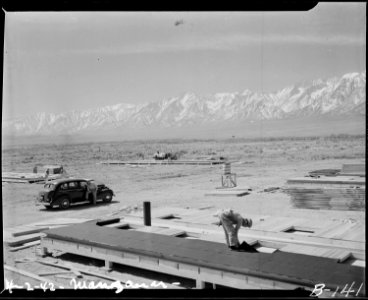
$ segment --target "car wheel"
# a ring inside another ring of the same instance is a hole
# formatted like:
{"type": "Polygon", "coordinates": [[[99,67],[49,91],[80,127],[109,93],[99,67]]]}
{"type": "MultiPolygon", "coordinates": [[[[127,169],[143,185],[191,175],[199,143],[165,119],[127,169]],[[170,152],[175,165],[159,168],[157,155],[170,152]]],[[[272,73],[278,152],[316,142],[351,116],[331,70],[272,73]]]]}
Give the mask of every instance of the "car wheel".
{"type": "Polygon", "coordinates": [[[109,192],[107,193],[105,193],[103,197],[103,202],[107,203],[112,201],[113,194],[109,192]]]}
{"type": "Polygon", "coordinates": [[[66,198],[62,198],[60,201],[60,206],[62,209],[66,209],[69,208],[70,204],[70,200],[69,199],[65,197],[66,198]]]}
{"type": "Polygon", "coordinates": [[[48,210],[50,210],[54,207],[50,206],[46,206],[44,207],[48,210]]]}

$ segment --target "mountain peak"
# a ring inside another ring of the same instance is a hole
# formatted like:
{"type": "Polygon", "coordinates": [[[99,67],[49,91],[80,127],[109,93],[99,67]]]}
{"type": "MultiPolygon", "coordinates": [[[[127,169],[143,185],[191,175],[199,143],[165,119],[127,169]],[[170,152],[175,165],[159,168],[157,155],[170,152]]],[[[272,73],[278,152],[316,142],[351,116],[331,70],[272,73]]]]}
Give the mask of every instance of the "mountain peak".
{"type": "Polygon", "coordinates": [[[300,116],[308,117],[328,115],[337,116],[356,113],[365,114],[365,71],[345,74],[339,78],[318,79],[290,86],[273,93],[257,93],[246,89],[241,92],[224,92],[211,95],[197,95],[191,92],[184,93],[182,96],[165,99],[161,101],[136,105],[125,103],[120,103],[103,107],[81,111],[75,111],[57,114],[40,113],[35,115],[3,121],[3,134],[20,135],[82,133],[86,131],[99,131],[107,133],[116,129],[129,131],[137,126],[149,130],[152,126],[170,128],[180,127],[191,125],[201,126],[205,124],[214,124],[224,122],[242,122],[248,120],[280,119],[300,116]]]}

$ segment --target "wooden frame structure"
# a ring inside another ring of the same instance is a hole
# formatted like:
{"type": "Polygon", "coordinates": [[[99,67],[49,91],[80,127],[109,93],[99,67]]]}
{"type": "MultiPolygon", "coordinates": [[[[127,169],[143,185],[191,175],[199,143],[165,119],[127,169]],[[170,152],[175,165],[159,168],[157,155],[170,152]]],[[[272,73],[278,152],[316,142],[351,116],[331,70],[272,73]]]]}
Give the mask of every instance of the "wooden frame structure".
{"type": "Polygon", "coordinates": [[[204,288],[205,282],[241,289],[294,289],[300,287],[311,289],[319,282],[312,282],[325,277],[326,288],[328,287],[333,291],[340,281],[356,281],[363,280],[362,268],[341,264],[334,260],[325,258],[317,258],[305,255],[279,252],[275,254],[264,254],[260,253],[252,254],[229,251],[225,245],[206,241],[194,240],[188,240],[181,238],[164,236],[159,234],[96,226],[96,222],[87,222],[87,223],[46,231],[46,236],[42,238],[41,245],[44,254],[55,252],[65,252],[103,260],[105,261],[105,268],[110,269],[113,263],[121,264],[191,279],[195,280],[197,288],[204,288]],[[317,273],[310,268],[318,268],[317,273]]]}
{"type": "Polygon", "coordinates": [[[237,181],[236,174],[234,173],[229,173],[227,174],[223,174],[221,177],[222,188],[223,187],[232,188],[237,186],[237,181]]]}
{"type": "MultiPolygon", "coordinates": [[[[192,279],[196,281],[196,288],[204,288],[206,282],[239,289],[294,289],[302,286],[301,284],[281,282],[274,279],[262,279],[255,276],[245,275],[203,267],[193,264],[182,263],[160,258],[155,258],[145,255],[113,250],[103,248],[79,243],[75,244],[47,237],[42,239],[41,245],[44,250],[44,254],[60,251],[84,256],[105,261],[105,270],[111,270],[114,263],[125,265],[171,275],[192,279]]],[[[309,286],[303,286],[305,288],[309,286]]]]}

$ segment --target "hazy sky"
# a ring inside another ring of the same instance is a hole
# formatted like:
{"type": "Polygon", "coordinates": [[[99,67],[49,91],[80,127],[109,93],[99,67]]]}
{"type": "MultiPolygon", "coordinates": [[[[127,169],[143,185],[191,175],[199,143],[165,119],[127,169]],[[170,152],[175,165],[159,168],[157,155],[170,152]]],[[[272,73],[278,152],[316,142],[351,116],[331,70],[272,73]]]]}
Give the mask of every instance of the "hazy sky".
{"type": "Polygon", "coordinates": [[[93,108],[124,102],[129,103],[140,103],[157,101],[190,92],[201,94],[243,91],[247,89],[260,92],[272,92],[301,81],[338,76],[350,72],[360,72],[365,70],[366,29],[366,3],[320,3],[310,12],[64,12],[16,12],[6,13],[5,21],[3,119],[40,112],[60,112],[93,108]],[[174,23],[179,20],[183,20],[178,26],[174,23]]]}

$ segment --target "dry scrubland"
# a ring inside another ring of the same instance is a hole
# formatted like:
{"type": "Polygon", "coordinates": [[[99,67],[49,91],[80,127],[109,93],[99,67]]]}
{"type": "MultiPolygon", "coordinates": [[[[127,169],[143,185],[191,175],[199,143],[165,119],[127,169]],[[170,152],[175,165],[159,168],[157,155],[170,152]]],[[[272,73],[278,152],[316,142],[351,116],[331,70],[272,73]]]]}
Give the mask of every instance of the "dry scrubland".
{"type": "Polygon", "coordinates": [[[336,135],[327,137],[256,139],[201,140],[166,140],[68,144],[34,145],[9,148],[3,145],[2,156],[2,171],[31,172],[35,163],[61,163],[71,175],[95,179],[104,182],[114,190],[116,196],[111,204],[102,204],[96,207],[84,206],[73,208],[67,211],[46,211],[43,207],[35,206],[34,200],[38,192],[42,188],[42,184],[24,184],[2,183],[3,201],[3,218],[5,227],[28,223],[56,217],[72,217],[95,218],[116,214],[126,208],[142,207],[142,201],[152,201],[152,207],[173,206],[197,208],[208,206],[219,208],[232,207],[241,211],[264,215],[296,215],[302,217],[357,218],[364,219],[364,212],[322,211],[313,211],[293,208],[287,195],[279,191],[275,193],[264,193],[265,188],[284,185],[287,178],[305,175],[308,171],[326,168],[340,168],[343,163],[365,162],[365,135],[336,135]],[[101,165],[97,162],[108,160],[129,160],[150,159],[157,150],[175,153],[182,159],[199,159],[224,157],[236,162],[232,164],[232,171],[238,174],[238,187],[250,187],[254,190],[250,195],[243,197],[216,197],[204,196],[205,192],[220,186],[222,166],[122,166],[101,165]]]}
{"type": "Polygon", "coordinates": [[[2,167],[8,171],[28,171],[32,169],[35,163],[49,163],[58,162],[65,165],[98,162],[104,160],[127,160],[152,159],[152,155],[158,150],[177,154],[180,159],[201,159],[211,157],[217,158],[224,157],[234,160],[262,160],[267,162],[278,161],[310,161],[332,159],[352,159],[365,157],[365,137],[361,135],[332,135],[327,137],[287,138],[207,140],[164,140],[93,143],[75,144],[64,144],[42,145],[34,145],[3,149],[2,154],[2,167]]]}

